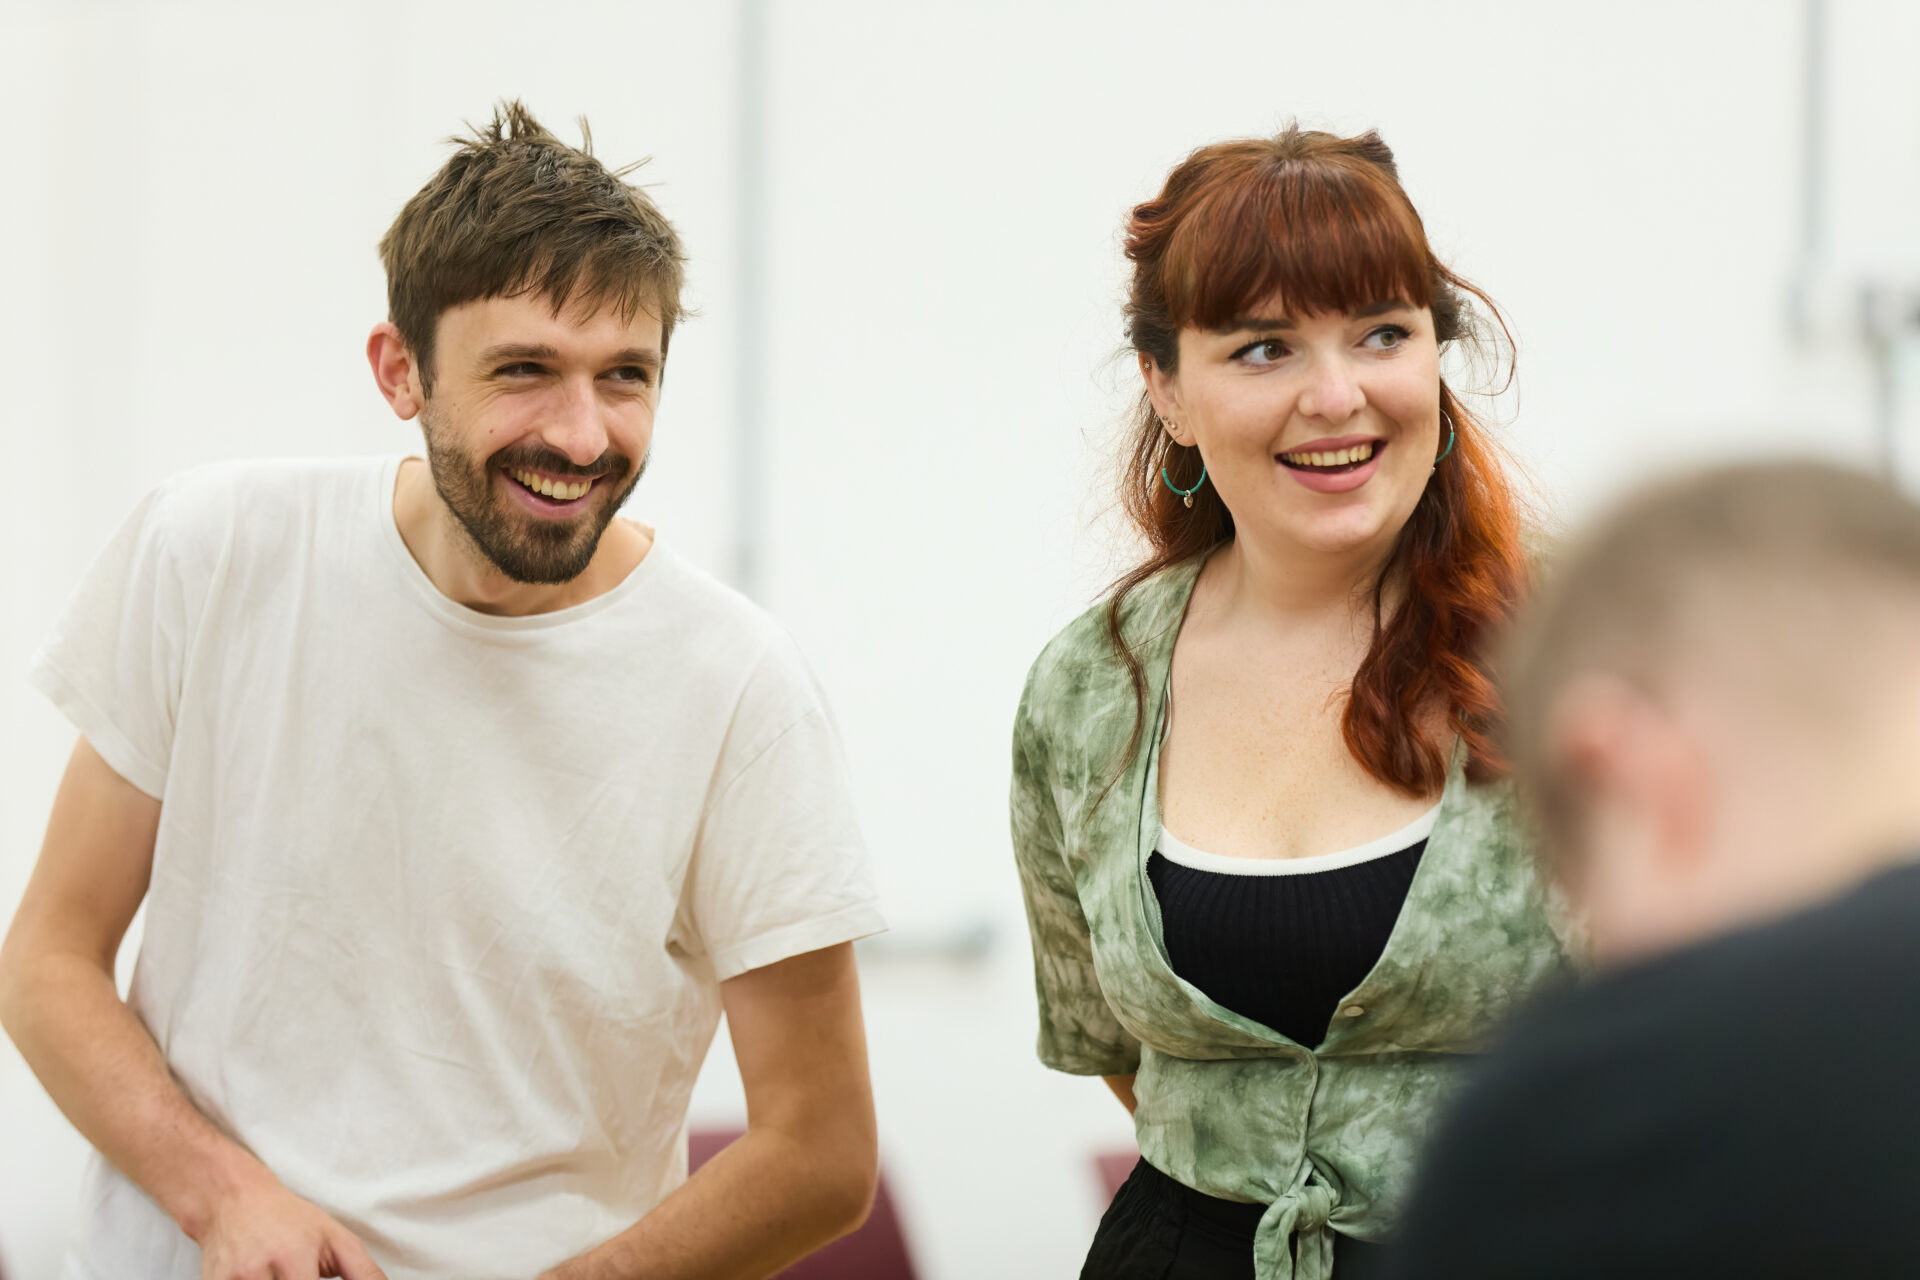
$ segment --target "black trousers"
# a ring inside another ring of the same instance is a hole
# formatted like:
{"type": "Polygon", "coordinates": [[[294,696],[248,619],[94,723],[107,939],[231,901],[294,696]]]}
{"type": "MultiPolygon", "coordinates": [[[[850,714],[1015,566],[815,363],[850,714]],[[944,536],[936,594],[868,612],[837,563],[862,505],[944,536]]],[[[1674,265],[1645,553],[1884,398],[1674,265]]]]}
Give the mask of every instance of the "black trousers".
{"type": "MultiPolygon", "coordinates": [[[[1188,1188],[1144,1160],[1139,1161],[1103,1216],[1081,1274],[1081,1280],[1254,1280],[1253,1238],[1265,1206],[1223,1200],[1188,1188]]],[[[1335,1233],[1334,1273],[1338,1280],[1365,1280],[1379,1248],[1335,1233]]]]}

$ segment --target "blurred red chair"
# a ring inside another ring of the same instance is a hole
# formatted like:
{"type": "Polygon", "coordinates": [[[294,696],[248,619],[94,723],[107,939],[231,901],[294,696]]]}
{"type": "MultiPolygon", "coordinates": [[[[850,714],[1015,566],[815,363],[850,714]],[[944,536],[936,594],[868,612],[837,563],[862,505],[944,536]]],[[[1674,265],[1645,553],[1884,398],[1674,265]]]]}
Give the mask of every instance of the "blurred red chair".
{"type": "Polygon", "coordinates": [[[1102,1204],[1109,1204],[1130,1175],[1141,1157],[1137,1149],[1117,1149],[1096,1153],[1093,1157],[1096,1173],[1104,1192],[1102,1204]]]}
{"type": "MultiPolygon", "coordinates": [[[[882,1168],[872,1211],[862,1228],[831,1243],[778,1274],[778,1280],[918,1280],[902,1227],[882,1168]]],[[[689,1169],[697,1169],[721,1149],[742,1135],[743,1129],[693,1130],[689,1132],[689,1169]]]]}

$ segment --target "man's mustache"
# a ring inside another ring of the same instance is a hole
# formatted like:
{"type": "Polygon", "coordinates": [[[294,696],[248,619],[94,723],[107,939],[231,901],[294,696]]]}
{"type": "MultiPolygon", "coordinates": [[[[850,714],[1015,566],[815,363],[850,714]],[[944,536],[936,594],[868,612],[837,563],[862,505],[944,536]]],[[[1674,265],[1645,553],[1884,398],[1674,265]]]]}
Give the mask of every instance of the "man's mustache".
{"type": "Polygon", "coordinates": [[[549,449],[512,449],[498,452],[488,461],[491,467],[542,471],[549,474],[572,476],[586,479],[625,475],[632,467],[632,461],[625,455],[610,450],[585,466],[576,465],[564,455],[549,449]]]}

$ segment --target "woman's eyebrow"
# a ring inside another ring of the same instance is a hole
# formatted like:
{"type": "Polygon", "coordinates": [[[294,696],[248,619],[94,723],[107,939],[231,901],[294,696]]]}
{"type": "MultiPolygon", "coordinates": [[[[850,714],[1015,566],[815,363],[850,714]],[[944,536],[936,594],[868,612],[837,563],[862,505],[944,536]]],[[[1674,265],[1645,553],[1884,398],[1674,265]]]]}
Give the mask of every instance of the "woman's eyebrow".
{"type": "MultiPolygon", "coordinates": [[[[1212,331],[1221,335],[1250,330],[1275,331],[1292,330],[1298,326],[1291,317],[1283,315],[1276,317],[1251,316],[1234,318],[1212,331]]],[[[1415,309],[1412,304],[1401,298],[1391,298],[1370,303],[1350,313],[1351,319],[1367,319],[1394,311],[1415,309]]]]}
{"type": "Polygon", "coordinates": [[[1252,317],[1241,317],[1232,319],[1212,331],[1219,334],[1229,334],[1247,330],[1290,330],[1296,327],[1295,322],[1289,317],[1282,316],[1274,318],[1252,317]]]}

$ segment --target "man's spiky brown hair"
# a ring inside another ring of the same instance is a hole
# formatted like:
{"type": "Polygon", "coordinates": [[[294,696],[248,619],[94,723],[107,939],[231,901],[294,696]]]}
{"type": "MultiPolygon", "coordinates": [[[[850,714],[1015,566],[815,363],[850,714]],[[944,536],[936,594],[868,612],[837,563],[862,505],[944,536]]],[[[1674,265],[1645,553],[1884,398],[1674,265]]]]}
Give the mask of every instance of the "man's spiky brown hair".
{"type": "Polygon", "coordinates": [[[564,306],[614,307],[625,321],[644,310],[662,322],[662,354],[683,311],[684,256],[678,234],[648,196],[621,179],[637,165],[611,172],[592,155],[590,131],[582,118],[582,146],[570,148],[540,124],[519,100],[498,103],[489,125],[450,139],[456,152],[402,210],[378,246],[388,277],[389,315],[416,359],[424,384],[430,391],[437,321],[450,308],[486,298],[535,294],[550,300],[557,315],[564,306]]]}

